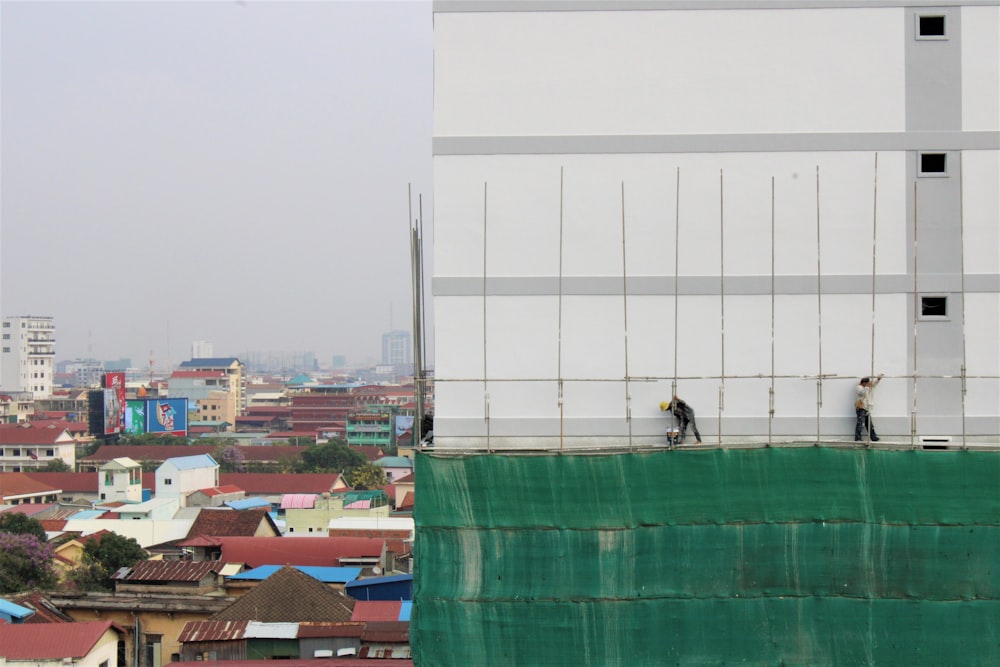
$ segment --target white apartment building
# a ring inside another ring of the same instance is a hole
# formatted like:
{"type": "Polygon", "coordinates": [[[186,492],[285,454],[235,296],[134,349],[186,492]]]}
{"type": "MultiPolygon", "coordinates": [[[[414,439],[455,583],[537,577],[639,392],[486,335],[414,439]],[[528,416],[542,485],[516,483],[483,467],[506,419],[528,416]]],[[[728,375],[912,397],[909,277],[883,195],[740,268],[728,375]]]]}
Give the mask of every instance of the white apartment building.
{"type": "Polygon", "coordinates": [[[19,316],[4,318],[0,327],[0,389],[9,392],[31,392],[35,400],[52,396],[55,346],[55,329],[52,317],[42,316],[19,316]]]}
{"type": "Polygon", "coordinates": [[[1000,6],[996,0],[926,1],[609,0],[520,2],[437,0],[434,4],[434,270],[436,447],[476,449],[622,447],[662,444],[667,419],[657,406],[676,393],[694,407],[705,443],[850,441],[854,437],[854,389],[861,376],[883,373],[872,415],[884,442],[917,445],[927,442],[996,443],[1000,427],[1000,6]]]}

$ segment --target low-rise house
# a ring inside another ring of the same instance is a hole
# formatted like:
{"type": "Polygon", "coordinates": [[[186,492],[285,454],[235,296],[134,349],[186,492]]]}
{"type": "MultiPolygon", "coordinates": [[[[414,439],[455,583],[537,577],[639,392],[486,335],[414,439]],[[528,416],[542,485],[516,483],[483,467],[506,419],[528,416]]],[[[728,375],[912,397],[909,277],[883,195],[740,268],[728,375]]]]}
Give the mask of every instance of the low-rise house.
{"type": "Polygon", "coordinates": [[[156,469],[156,495],[157,499],[170,498],[177,499],[181,506],[185,506],[188,495],[192,492],[201,489],[219,486],[219,464],[209,455],[205,453],[200,455],[186,456],[168,458],[156,469]]]}
{"type": "Polygon", "coordinates": [[[413,472],[413,461],[405,457],[397,456],[388,456],[377,460],[373,463],[382,467],[386,475],[387,480],[392,484],[398,479],[404,478],[413,472]]]}
{"type": "Polygon", "coordinates": [[[99,501],[117,501],[129,503],[139,503],[143,501],[141,464],[127,457],[118,457],[101,466],[98,472],[100,480],[100,487],[98,493],[99,501]]]}
{"type": "Polygon", "coordinates": [[[362,647],[358,654],[361,658],[396,659],[406,659],[411,657],[411,651],[409,643],[409,622],[371,622],[367,623],[362,638],[362,647]]]}
{"type": "Polygon", "coordinates": [[[69,623],[74,622],[72,618],[63,613],[53,605],[46,595],[38,591],[31,591],[8,596],[9,601],[24,608],[29,609],[31,613],[23,619],[23,623],[69,623]]]}
{"type": "Polygon", "coordinates": [[[120,570],[114,577],[115,592],[143,594],[152,592],[205,595],[218,591],[221,583],[223,563],[204,561],[200,562],[184,561],[147,560],[137,562],[133,567],[120,570]]]}
{"type": "Polygon", "coordinates": [[[235,485],[223,485],[194,491],[188,494],[186,505],[189,507],[220,507],[232,501],[244,499],[246,494],[244,490],[235,485]]]}
{"type": "Polygon", "coordinates": [[[229,509],[202,509],[198,514],[187,535],[186,540],[200,536],[213,537],[274,537],[279,536],[280,532],[267,511],[262,509],[251,509],[238,511],[229,509]]]}
{"type": "Polygon", "coordinates": [[[56,503],[62,490],[35,480],[24,473],[18,472],[0,472],[0,505],[15,505],[49,503],[56,503]]]}
{"type": "Polygon", "coordinates": [[[0,472],[21,472],[34,469],[44,468],[50,461],[59,460],[72,469],[76,464],[75,440],[66,428],[59,428],[53,425],[38,427],[29,422],[16,424],[0,424],[0,472]]]}
{"type": "Polygon", "coordinates": [[[407,508],[412,511],[415,488],[415,478],[412,473],[395,480],[394,485],[394,494],[395,506],[397,510],[403,510],[407,508]]]}
{"type": "Polygon", "coordinates": [[[33,392],[4,392],[0,394],[0,424],[15,424],[28,421],[34,412],[33,392]]]}
{"type": "MultiPolygon", "coordinates": [[[[133,664],[132,656],[139,654],[139,667],[155,667],[180,658],[177,638],[187,622],[205,620],[230,604],[232,599],[217,595],[206,595],[155,593],[89,593],[57,591],[47,594],[53,604],[78,622],[73,624],[64,624],[56,627],[67,627],[97,620],[115,622],[134,631],[124,636],[124,655],[129,656],[127,664],[133,664]]],[[[100,662],[88,662],[79,664],[96,665],[100,662]]],[[[113,656],[110,664],[117,664],[113,656]]]]}
{"type": "Polygon", "coordinates": [[[127,634],[125,628],[109,619],[93,622],[45,624],[0,624],[0,645],[2,653],[2,664],[12,667],[20,666],[31,667],[63,667],[67,665],[105,665],[118,664],[119,646],[127,634]]]}
{"type": "Polygon", "coordinates": [[[350,622],[355,600],[294,567],[284,566],[209,619],[215,621],[259,621],[269,623],[326,622],[350,622]]]}
{"type": "MultiPolygon", "coordinates": [[[[102,501],[100,495],[103,484],[102,474],[98,471],[78,472],[62,472],[30,471],[25,474],[35,480],[61,490],[59,501],[64,503],[89,504],[102,501]]],[[[151,472],[141,472],[140,488],[146,490],[146,494],[150,496],[155,483],[155,474],[151,472]]]]}
{"type": "Polygon", "coordinates": [[[389,517],[390,511],[388,496],[381,489],[372,491],[348,491],[337,494],[287,494],[282,498],[281,507],[285,515],[286,535],[328,534],[328,525],[332,519],[348,516],[359,517],[389,517]]]}
{"type": "MultiPolygon", "coordinates": [[[[174,445],[145,445],[137,446],[125,445],[117,446],[103,445],[93,454],[80,458],[77,463],[80,471],[93,471],[114,458],[123,457],[131,458],[143,464],[144,469],[151,469],[178,455],[214,455],[219,447],[219,443],[214,444],[194,444],[182,447],[174,445]]],[[[247,468],[255,470],[272,470],[279,471],[291,469],[300,459],[305,446],[249,445],[234,445],[240,453],[247,468]]],[[[206,487],[218,484],[205,484],[206,487]]]]}
{"type": "Polygon", "coordinates": [[[311,660],[304,664],[323,665],[316,658],[337,655],[357,655],[362,647],[361,640],[366,624],[358,622],[268,623],[253,621],[207,621],[187,624],[181,636],[183,660],[197,662],[217,660],[237,661],[243,666],[251,660],[268,660],[281,659],[285,662],[296,659],[311,660]]]}

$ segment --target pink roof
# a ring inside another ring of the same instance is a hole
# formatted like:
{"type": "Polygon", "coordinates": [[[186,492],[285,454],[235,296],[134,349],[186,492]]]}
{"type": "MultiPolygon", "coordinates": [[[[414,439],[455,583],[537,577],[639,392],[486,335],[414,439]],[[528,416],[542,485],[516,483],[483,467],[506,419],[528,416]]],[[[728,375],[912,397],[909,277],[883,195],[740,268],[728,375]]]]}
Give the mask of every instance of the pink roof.
{"type": "Polygon", "coordinates": [[[313,509],[315,505],[316,494],[294,493],[296,494],[286,494],[282,496],[280,507],[282,509],[313,509]]]}
{"type": "Polygon", "coordinates": [[[373,558],[381,556],[385,542],[384,538],[350,537],[289,537],[221,537],[216,539],[222,547],[221,560],[225,562],[239,562],[247,564],[250,568],[264,565],[294,565],[341,566],[340,558],[373,558]]]}
{"type": "Polygon", "coordinates": [[[358,600],[355,603],[351,618],[352,621],[373,621],[394,622],[399,620],[400,613],[402,605],[401,601],[396,600],[392,601],[368,601],[358,600]]]}
{"type": "Polygon", "coordinates": [[[11,661],[57,660],[67,658],[79,659],[86,656],[109,629],[113,628],[121,632],[125,631],[112,621],[95,621],[95,622],[20,624],[12,625],[0,624],[0,644],[3,648],[4,657],[11,661]]]}

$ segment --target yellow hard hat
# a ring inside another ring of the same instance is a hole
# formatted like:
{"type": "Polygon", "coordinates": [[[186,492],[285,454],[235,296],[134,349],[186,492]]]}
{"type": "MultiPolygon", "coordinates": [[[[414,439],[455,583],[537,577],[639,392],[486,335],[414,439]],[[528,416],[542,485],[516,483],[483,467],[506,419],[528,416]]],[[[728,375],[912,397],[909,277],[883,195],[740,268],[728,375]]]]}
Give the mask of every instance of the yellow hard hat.
{"type": "Polygon", "coordinates": [[[670,409],[670,402],[664,401],[663,401],[659,404],[661,411],[666,411],[670,409]]]}

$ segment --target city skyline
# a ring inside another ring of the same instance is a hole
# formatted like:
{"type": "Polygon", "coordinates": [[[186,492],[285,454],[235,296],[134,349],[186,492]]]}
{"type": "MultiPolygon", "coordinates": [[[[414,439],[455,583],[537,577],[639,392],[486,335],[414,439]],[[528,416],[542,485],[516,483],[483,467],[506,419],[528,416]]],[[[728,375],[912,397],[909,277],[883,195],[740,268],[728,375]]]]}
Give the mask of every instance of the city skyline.
{"type": "Polygon", "coordinates": [[[213,341],[215,354],[239,356],[250,350],[309,350],[324,364],[341,354],[352,360],[379,359],[381,334],[409,321],[411,298],[408,220],[422,212],[430,235],[432,26],[430,2],[250,3],[4,3],[2,7],[2,219],[0,251],[0,315],[50,315],[57,329],[57,359],[130,357],[144,365],[152,354],[158,365],[187,359],[193,340],[213,341]]]}

